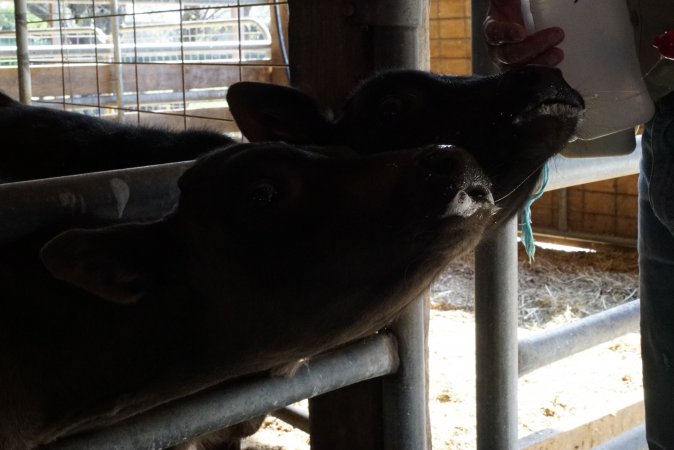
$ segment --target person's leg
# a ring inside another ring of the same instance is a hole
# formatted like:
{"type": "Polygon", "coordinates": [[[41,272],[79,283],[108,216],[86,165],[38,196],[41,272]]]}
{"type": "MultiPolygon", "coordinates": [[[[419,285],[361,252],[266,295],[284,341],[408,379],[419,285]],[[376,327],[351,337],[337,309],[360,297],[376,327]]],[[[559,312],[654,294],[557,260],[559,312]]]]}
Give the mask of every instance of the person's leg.
{"type": "Polygon", "coordinates": [[[646,429],[650,450],[674,449],[674,236],[671,232],[674,228],[674,96],[670,95],[659,106],[657,115],[647,126],[642,140],[643,154],[639,184],[639,249],[642,353],[646,414],[646,429]]]}

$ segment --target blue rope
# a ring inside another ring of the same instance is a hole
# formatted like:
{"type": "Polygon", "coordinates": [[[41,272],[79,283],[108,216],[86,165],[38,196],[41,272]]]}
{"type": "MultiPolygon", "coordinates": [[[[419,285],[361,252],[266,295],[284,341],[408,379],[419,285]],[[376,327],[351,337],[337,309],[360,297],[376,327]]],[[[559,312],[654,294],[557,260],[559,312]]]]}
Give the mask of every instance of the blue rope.
{"type": "Polygon", "coordinates": [[[535,244],[531,222],[531,205],[542,196],[549,180],[549,168],[547,163],[543,166],[542,179],[539,183],[538,189],[525,203],[522,209],[521,240],[527,254],[530,262],[534,260],[535,250],[535,244]]]}

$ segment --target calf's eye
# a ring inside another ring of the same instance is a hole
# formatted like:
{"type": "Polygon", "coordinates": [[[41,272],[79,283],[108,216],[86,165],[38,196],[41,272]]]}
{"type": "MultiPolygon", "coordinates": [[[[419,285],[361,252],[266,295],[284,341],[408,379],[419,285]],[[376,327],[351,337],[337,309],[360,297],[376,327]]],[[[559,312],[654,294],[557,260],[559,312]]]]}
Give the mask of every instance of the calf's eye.
{"type": "Polygon", "coordinates": [[[279,195],[278,191],[274,183],[267,181],[262,181],[252,185],[248,193],[247,200],[250,206],[254,209],[262,209],[274,203],[277,199],[279,195]]]}
{"type": "Polygon", "coordinates": [[[401,99],[395,96],[388,96],[381,100],[378,109],[379,117],[384,120],[390,120],[394,119],[399,116],[402,112],[403,108],[403,104],[401,99]]]}

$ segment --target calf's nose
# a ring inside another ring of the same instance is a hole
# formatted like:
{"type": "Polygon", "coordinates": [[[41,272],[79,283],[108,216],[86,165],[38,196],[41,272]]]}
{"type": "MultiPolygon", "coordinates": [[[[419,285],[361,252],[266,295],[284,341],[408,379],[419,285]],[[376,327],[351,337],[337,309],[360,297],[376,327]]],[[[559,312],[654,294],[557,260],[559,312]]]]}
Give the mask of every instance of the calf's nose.
{"type": "Polygon", "coordinates": [[[474,189],[477,191],[490,188],[490,182],[488,178],[484,173],[475,159],[468,151],[462,148],[450,145],[435,145],[427,148],[421,158],[421,163],[426,171],[428,177],[438,180],[438,182],[445,182],[457,189],[474,189]]]}
{"type": "Polygon", "coordinates": [[[542,102],[549,100],[563,101],[581,108],[584,108],[584,100],[564,79],[561,71],[556,68],[532,65],[512,70],[505,73],[504,78],[510,87],[508,89],[516,92],[518,86],[521,90],[524,86],[537,101],[542,102]]]}
{"type": "Polygon", "coordinates": [[[466,217],[472,215],[476,210],[495,204],[491,191],[491,183],[478,164],[469,152],[461,148],[453,146],[433,146],[424,153],[421,163],[426,171],[426,175],[432,183],[436,184],[446,197],[448,206],[444,216],[459,216],[466,217]]]}

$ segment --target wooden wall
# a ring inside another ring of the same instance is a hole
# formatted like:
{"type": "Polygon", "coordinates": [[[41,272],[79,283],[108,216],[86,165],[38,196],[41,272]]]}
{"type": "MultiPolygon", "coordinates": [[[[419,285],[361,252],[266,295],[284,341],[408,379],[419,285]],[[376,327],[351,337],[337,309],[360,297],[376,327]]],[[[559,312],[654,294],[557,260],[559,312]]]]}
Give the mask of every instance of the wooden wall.
{"type": "MultiPolygon", "coordinates": [[[[560,224],[560,203],[564,201],[564,196],[559,190],[547,193],[535,203],[532,209],[532,218],[534,231],[555,231],[580,236],[586,235],[615,237],[635,241],[637,234],[636,216],[637,212],[637,175],[618,179],[574,187],[566,190],[566,222],[560,224]]],[[[438,73],[457,74],[471,74],[471,53],[470,0],[431,0],[430,25],[431,70],[438,73]]]]}
{"type": "Polygon", "coordinates": [[[471,73],[471,45],[470,0],[431,0],[430,6],[430,36],[431,70],[440,73],[465,75],[471,73]]]}
{"type": "Polygon", "coordinates": [[[630,240],[637,239],[637,175],[634,175],[575,187],[567,189],[566,197],[566,225],[560,223],[560,202],[564,201],[561,191],[554,191],[547,193],[536,202],[532,209],[532,219],[534,231],[562,231],[566,227],[569,234],[581,237],[585,235],[607,236],[630,240]]]}

